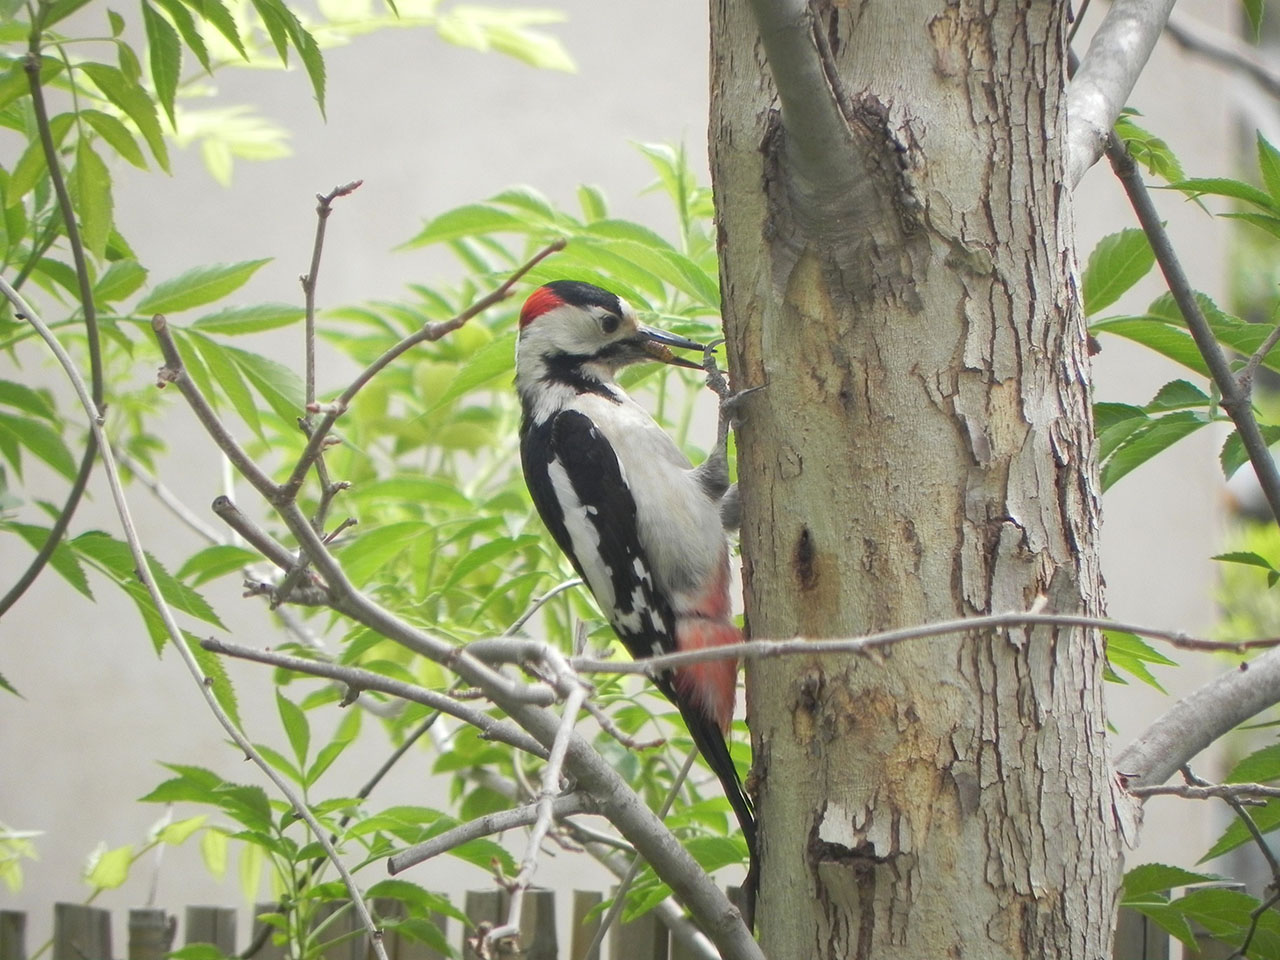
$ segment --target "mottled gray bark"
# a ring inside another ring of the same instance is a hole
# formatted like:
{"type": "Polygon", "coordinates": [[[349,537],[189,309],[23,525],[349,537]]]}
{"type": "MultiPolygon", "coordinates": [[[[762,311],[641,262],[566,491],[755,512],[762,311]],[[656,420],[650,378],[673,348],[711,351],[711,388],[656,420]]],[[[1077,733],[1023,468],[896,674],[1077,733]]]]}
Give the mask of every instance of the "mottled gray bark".
{"type": "MultiPolygon", "coordinates": [[[[1088,398],[1089,360],[1076,289],[1070,199],[1064,178],[1064,4],[873,0],[855,4],[793,0],[712,0],[712,148],[731,365],[738,386],[769,385],[749,402],[739,439],[744,577],[749,633],[762,638],[843,636],[964,615],[1024,609],[1044,594],[1052,611],[1099,613],[1103,607],[1096,544],[1099,505],[1088,398]]],[[[878,661],[790,658],[750,664],[747,683],[764,862],[757,921],[767,957],[784,958],[1097,957],[1107,955],[1119,868],[1101,691],[1102,645],[1096,632],[1043,628],[981,634],[954,643],[900,644],[878,661]]]]}

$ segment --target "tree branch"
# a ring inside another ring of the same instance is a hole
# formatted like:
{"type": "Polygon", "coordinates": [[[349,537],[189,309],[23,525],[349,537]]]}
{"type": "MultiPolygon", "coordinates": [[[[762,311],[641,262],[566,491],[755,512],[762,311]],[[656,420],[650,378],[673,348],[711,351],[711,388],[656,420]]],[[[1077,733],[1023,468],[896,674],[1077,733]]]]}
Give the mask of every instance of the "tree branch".
{"type": "Polygon", "coordinates": [[[1069,85],[1067,101],[1068,122],[1065,149],[1068,188],[1074,189],[1087,171],[1102,155],[1111,130],[1146,63],[1168,19],[1176,0],[1113,0],[1069,85]]]}
{"type": "Polygon", "coordinates": [[[823,44],[819,43],[820,29],[808,0],[749,0],[781,105],[782,116],[793,158],[801,163],[800,172],[814,181],[819,170],[828,175],[837,169],[852,177],[847,160],[852,137],[848,122],[840,107],[842,97],[839,78],[823,44]]]}
{"type": "MultiPolygon", "coordinates": [[[[539,817],[539,804],[532,803],[511,809],[491,813],[446,831],[389,857],[387,863],[388,872],[394,875],[473,840],[534,823],[539,817]]],[[[590,796],[580,791],[555,797],[550,804],[553,817],[558,820],[571,815],[597,812],[595,803],[590,796]]]]}
{"type": "Polygon", "coordinates": [[[1140,174],[1127,148],[1118,137],[1109,136],[1106,141],[1106,152],[1116,176],[1120,179],[1153,250],[1171,293],[1222,397],[1221,405],[1235,425],[1273,516],[1280,524],[1280,472],[1253,414],[1250,393],[1233,374],[1227,357],[1204,316],[1140,174]]]}
{"type": "Polygon", "coordinates": [[[1224,734],[1263,710],[1280,701],[1280,649],[1274,649],[1223,674],[1179,701],[1115,757],[1114,768],[1125,777],[1131,790],[1162,784],[1200,752],[1224,734]]]}
{"type": "Polygon", "coordinates": [[[1204,24],[1193,24],[1174,10],[1165,26],[1165,35],[1179,47],[1188,53],[1200,56],[1220,66],[1243,74],[1270,96],[1280,98],[1280,76],[1258,57],[1254,50],[1241,43],[1233,36],[1217,31],[1212,31],[1204,24]]]}
{"type": "Polygon", "coordinates": [[[544,747],[513,724],[496,719],[483,711],[439,692],[393,679],[364,669],[303,658],[273,651],[260,650],[211,638],[200,642],[204,649],[227,656],[257,662],[339,682],[356,691],[371,690],[423,705],[480,729],[484,738],[504,743],[544,759],[548,755],[544,747]]]}

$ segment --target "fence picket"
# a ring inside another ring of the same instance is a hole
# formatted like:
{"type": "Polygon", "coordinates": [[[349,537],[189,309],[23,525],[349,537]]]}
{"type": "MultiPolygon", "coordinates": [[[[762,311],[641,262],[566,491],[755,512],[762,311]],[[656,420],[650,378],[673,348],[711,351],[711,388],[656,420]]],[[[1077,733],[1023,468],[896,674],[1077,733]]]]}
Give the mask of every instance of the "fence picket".
{"type": "Polygon", "coordinates": [[[25,932],[26,928],[26,914],[21,911],[0,911],[0,960],[26,960],[25,932]]]}
{"type": "Polygon", "coordinates": [[[54,909],[53,960],[112,960],[111,938],[111,918],[108,910],[78,904],[56,903],[54,909]]]}

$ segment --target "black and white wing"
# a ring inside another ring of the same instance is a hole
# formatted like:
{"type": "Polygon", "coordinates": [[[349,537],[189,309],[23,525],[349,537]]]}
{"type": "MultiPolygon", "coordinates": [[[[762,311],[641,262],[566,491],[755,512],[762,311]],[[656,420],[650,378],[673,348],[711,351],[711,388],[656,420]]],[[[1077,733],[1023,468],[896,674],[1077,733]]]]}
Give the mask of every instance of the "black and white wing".
{"type": "Polygon", "coordinates": [[[650,562],[639,537],[636,505],[613,447],[592,420],[580,411],[566,408],[539,424],[527,423],[521,441],[521,455],[525,479],[539,514],[559,545],[583,579],[633,657],[642,658],[675,650],[675,616],[667,600],[655,589],[650,562]]]}

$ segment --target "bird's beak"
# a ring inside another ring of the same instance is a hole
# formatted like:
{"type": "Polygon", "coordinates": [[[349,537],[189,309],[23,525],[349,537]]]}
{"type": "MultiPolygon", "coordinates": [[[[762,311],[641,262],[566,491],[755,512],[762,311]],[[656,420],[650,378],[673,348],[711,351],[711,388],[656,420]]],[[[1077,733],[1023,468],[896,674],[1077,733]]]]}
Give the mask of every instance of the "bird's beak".
{"type": "Polygon", "coordinates": [[[701,364],[676,355],[671,352],[670,347],[706,352],[704,345],[668,332],[642,325],[638,327],[637,332],[642,341],[642,349],[650,358],[669,364],[701,370],[701,364]]]}

